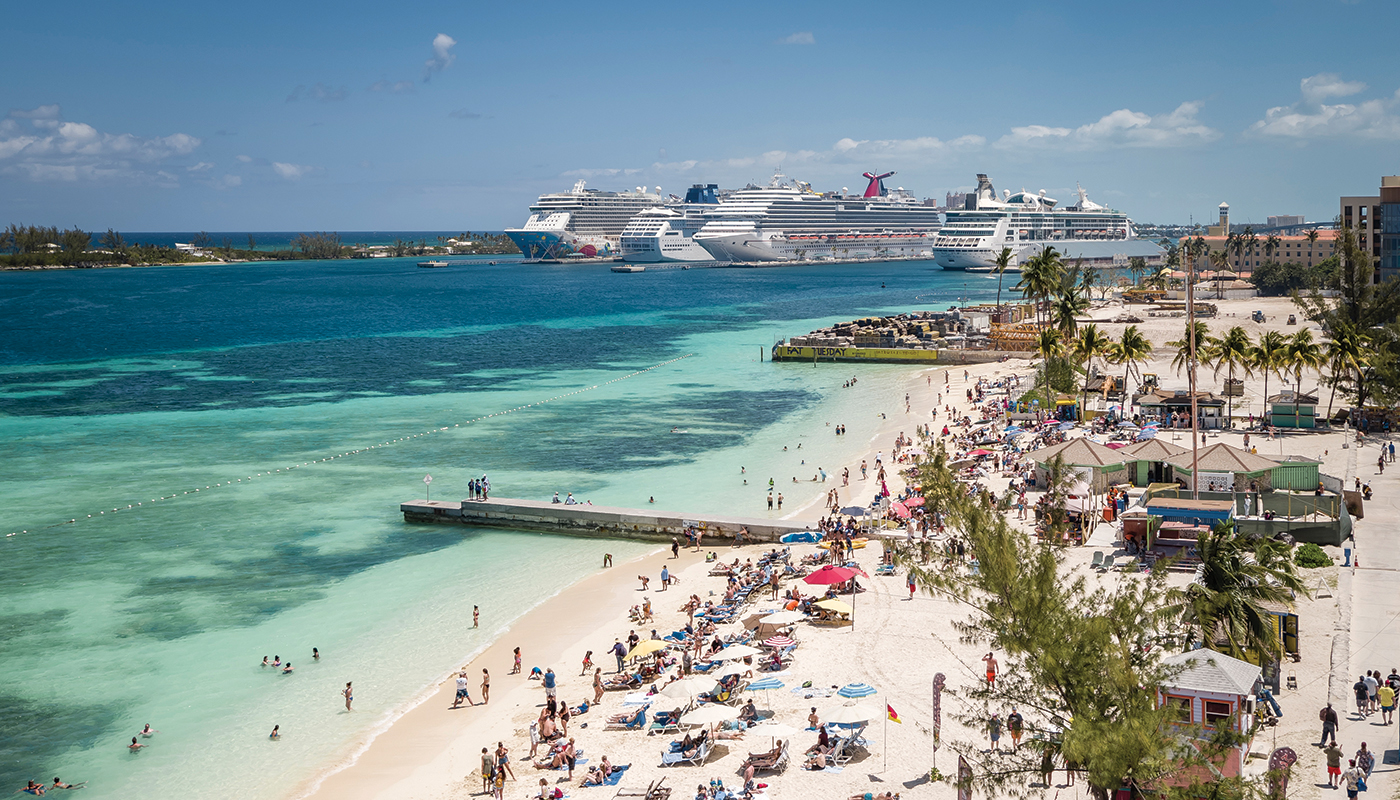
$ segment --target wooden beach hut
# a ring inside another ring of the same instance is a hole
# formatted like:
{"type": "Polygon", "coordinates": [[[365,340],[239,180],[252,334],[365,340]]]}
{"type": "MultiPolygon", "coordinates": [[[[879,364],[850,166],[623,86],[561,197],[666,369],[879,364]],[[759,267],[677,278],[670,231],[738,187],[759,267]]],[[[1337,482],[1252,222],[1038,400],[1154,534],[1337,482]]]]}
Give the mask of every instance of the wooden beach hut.
{"type": "Polygon", "coordinates": [[[1030,456],[1035,465],[1035,475],[1037,486],[1043,488],[1048,482],[1047,466],[1057,455],[1096,492],[1102,492],[1112,485],[1127,482],[1127,468],[1124,458],[1116,450],[1083,438],[1074,438],[1061,443],[1031,452],[1030,456]]]}
{"type": "Polygon", "coordinates": [[[1159,690],[1159,702],[1177,708],[1179,724],[1183,731],[1199,726],[1204,726],[1200,736],[1210,736],[1212,727],[1222,725],[1245,737],[1241,743],[1227,751],[1221,761],[1212,765],[1220,777],[1239,777],[1252,749],[1255,718],[1253,711],[1256,695],[1261,689],[1262,669],[1258,666],[1206,648],[1185,653],[1169,655],[1162,660],[1172,675],[1159,690]]]}
{"type": "MultiPolygon", "coordinates": [[[[1197,450],[1196,468],[1199,472],[1198,489],[1202,491],[1235,492],[1264,490],[1272,487],[1273,470],[1279,466],[1278,462],[1223,443],[1218,443],[1197,450]]],[[[1166,460],[1173,466],[1173,480],[1183,480],[1189,488],[1193,479],[1192,468],[1193,464],[1191,450],[1185,451],[1166,460]]]]}
{"type": "Polygon", "coordinates": [[[1118,449],[1119,456],[1127,460],[1129,480],[1134,486],[1143,487],[1156,483],[1170,483],[1172,467],[1169,459],[1182,454],[1189,454],[1189,449],[1157,438],[1152,438],[1118,449]]]}
{"type": "Polygon", "coordinates": [[[1267,399],[1269,410],[1269,422],[1273,427],[1310,429],[1316,429],[1316,409],[1319,401],[1315,395],[1295,394],[1293,390],[1286,390],[1267,399]]]}

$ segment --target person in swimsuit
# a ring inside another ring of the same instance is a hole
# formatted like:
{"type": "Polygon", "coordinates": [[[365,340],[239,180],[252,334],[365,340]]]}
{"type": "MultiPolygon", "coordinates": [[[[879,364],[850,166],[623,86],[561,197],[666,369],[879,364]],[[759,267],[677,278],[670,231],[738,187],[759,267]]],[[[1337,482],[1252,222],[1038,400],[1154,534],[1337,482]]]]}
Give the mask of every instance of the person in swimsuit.
{"type": "Polygon", "coordinates": [[[990,688],[993,686],[998,673],[998,664],[993,654],[990,652],[982,659],[986,665],[986,678],[990,688]]]}
{"type": "Polygon", "coordinates": [[[16,791],[15,793],[26,793],[37,796],[42,796],[45,792],[45,787],[42,785],[37,783],[31,779],[27,782],[26,786],[21,789],[16,791]]]}
{"type": "Polygon", "coordinates": [[[588,669],[593,667],[593,664],[591,660],[592,651],[588,650],[583,658],[581,676],[586,674],[588,669]]]}
{"type": "Polygon", "coordinates": [[[489,695],[490,679],[488,669],[482,668],[483,676],[481,688],[483,697],[483,704],[488,703],[489,701],[489,695]]]}
{"type": "Polygon", "coordinates": [[[148,738],[155,734],[160,732],[158,730],[152,729],[149,723],[146,723],[141,732],[140,731],[140,736],[148,738]]]}
{"type": "Polygon", "coordinates": [[[475,605],[473,607],[473,628],[479,628],[479,607],[475,605]]]}
{"type": "Polygon", "coordinates": [[[129,751],[134,752],[140,751],[138,750],[147,746],[146,745],[138,743],[137,738],[133,737],[130,744],[128,746],[129,751]]]}
{"type": "Polygon", "coordinates": [[[269,657],[264,656],[261,663],[261,667],[265,668],[270,666],[269,657]]]}
{"type": "Polygon", "coordinates": [[[281,663],[280,655],[275,655],[273,660],[272,667],[276,668],[280,668],[282,664],[281,663]]]}
{"type": "Polygon", "coordinates": [[[290,661],[288,661],[282,670],[282,674],[289,674],[293,672],[293,667],[290,661]]]}
{"type": "Polygon", "coordinates": [[[275,724],[268,738],[272,740],[280,740],[280,725],[275,724]]]}
{"type": "Polygon", "coordinates": [[[313,647],[313,651],[312,656],[314,661],[318,661],[321,657],[318,649],[319,648],[313,647]]]}
{"type": "Polygon", "coordinates": [[[519,674],[521,670],[521,651],[519,647],[515,647],[514,650],[514,665],[511,674],[519,674]]]}
{"type": "Polygon", "coordinates": [[[353,710],[352,707],[353,695],[352,686],[352,682],[347,682],[343,691],[342,694],[345,699],[345,706],[347,711],[353,710]]]}
{"type": "Polygon", "coordinates": [[[50,790],[67,789],[79,789],[86,788],[87,780],[76,784],[63,783],[58,777],[54,777],[54,783],[49,788],[50,790]]]}
{"type": "Polygon", "coordinates": [[[498,747],[495,752],[497,767],[502,768],[509,772],[511,780],[517,780],[515,776],[509,762],[508,748],[505,747],[503,743],[498,741],[498,747]]]}

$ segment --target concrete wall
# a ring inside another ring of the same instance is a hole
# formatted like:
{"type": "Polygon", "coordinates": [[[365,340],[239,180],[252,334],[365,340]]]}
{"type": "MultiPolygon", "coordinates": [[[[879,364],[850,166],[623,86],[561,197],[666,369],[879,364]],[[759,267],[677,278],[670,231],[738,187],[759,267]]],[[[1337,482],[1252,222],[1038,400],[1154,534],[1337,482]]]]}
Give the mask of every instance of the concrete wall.
{"type": "Polygon", "coordinates": [[[400,504],[406,522],[423,523],[449,523],[600,537],[668,541],[673,537],[682,537],[688,522],[704,525],[706,539],[713,536],[729,542],[741,527],[747,528],[753,541],[776,542],[783,534],[811,529],[804,525],[783,521],[719,515],[690,515],[673,512],[581,505],[568,505],[516,499],[492,499],[484,501],[414,501],[400,504]]]}

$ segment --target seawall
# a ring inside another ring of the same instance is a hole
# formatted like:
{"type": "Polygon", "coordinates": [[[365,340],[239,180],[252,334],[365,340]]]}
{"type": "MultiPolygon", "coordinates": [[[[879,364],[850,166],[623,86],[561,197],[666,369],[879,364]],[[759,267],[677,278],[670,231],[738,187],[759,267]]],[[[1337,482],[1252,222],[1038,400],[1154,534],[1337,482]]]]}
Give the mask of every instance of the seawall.
{"type": "Polygon", "coordinates": [[[415,500],[400,505],[406,523],[443,523],[528,530],[562,534],[646,540],[668,540],[673,537],[683,537],[687,528],[701,528],[706,536],[732,540],[741,528],[747,528],[750,541],[777,542],[783,534],[811,530],[810,526],[791,521],[763,519],[724,515],[686,514],[676,512],[587,505],[578,505],[515,499],[490,499],[486,500],[439,501],[415,500]]]}

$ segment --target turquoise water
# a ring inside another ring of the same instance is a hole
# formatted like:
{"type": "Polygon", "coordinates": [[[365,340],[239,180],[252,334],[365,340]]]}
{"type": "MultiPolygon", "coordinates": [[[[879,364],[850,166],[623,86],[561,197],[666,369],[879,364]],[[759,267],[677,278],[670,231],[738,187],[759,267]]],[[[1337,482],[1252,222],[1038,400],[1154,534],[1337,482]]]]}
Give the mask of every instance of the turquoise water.
{"type": "Polygon", "coordinates": [[[606,504],[764,515],[767,477],[774,477],[792,509],[826,489],[802,482],[823,465],[831,472],[865,448],[881,412],[901,414],[903,367],[773,364],[759,357],[773,341],[829,322],[886,310],[946,308],[959,294],[981,299],[995,292],[995,280],[945,273],[926,263],[612,274],[603,266],[468,266],[422,271],[405,259],[0,274],[0,487],[0,553],[7,576],[0,589],[0,789],[34,779],[90,780],[90,797],[235,797],[284,792],[352,751],[447,671],[503,631],[516,616],[596,568],[605,549],[625,560],[649,545],[403,524],[397,504],[421,495],[430,472],[434,498],[461,498],[468,478],[489,473],[496,496],[547,498],[555,490],[606,504]],[[123,747],[146,721],[161,731],[135,756],[123,747]],[[296,674],[277,676],[256,666],[264,654],[292,660],[296,674]],[[355,680],[357,713],[345,715],[338,693],[346,680],[355,680]],[[471,605],[482,606],[483,629],[470,630],[471,605]],[[838,440],[826,426],[839,422],[851,433],[838,440]],[[265,739],[273,724],[282,725],[282,742],[265,739]],[[857,390],[840,388],[852,373],[862,377],[857,390]]]}

